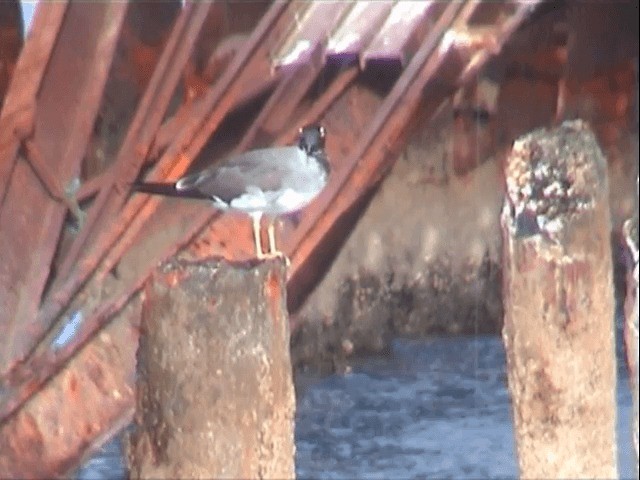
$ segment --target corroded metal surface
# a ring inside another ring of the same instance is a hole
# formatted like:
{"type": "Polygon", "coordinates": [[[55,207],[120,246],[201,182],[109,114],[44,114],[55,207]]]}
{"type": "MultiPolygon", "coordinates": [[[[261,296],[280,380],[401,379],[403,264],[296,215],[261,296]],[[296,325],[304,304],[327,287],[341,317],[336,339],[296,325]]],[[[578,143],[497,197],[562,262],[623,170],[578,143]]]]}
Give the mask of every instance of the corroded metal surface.
{"type": "Polygon", "coordinates": [[[316,78],[322,67],[318,54],[320,50],[318,47],[316,55],[312,55],[312,61],[308,64],[301,65],[282,80],[256,118],[250,128],[239,143],[235,150],[239,152],[247,150],[252,146],[256,147],[264,143],[271,144],[276,134],[281,131],[288,124],[293,113],[316,78]]]}
{"type": "MultiPolygon", "coordinates": [[[[131,275],[122,278],[116,291],[97,305],[85,305],[82,309],[85,320],[78,326],[75,334],[63,350],[52,349],[52,334],[46,337],[24,365],[14,371],[7,379],[13,386],[0,397],[0,416],[8,415],[34,392],[34,385],[40,385],[53,374],[93,335],[125,304],[130,295],[140,287],[157,262],[174,253],[181,243],[174,238],[166,237],[165,247],[142,250],[134,262],[140,262],[132,268],[131,275]]],[[[196,110],[183,128],[178,137],[165,153],[156,166],[157,175],[168,174],[174,176],[182,175],[187,166],[186,159],[194,156],[223,117],[233,105],[234,92],[228,92],[228,88],[257,52],[267,72],[269,70],[264,51],[256,50],[274,21],[278,19],[284,6],[277,3],[264,17],[245,46],[213,89],[208,93],[203,102],[195,106],[196,110]],[[184,154],[179,154],[185,147],[190,138],[192,143],[184,154]]],[[[105,250],[111,250],[111,255],[102,263],[114,266],[120,259],[125,250],[130,250],[133,241],[159,204],[159,200],[138,196],[123,210],[116,222],[110,222],[105,236],[113,235],[118,242],[114,248],[111,243],[105,246],[105,250]]],[[[94,271],[105,253],[99,252],[90,256],[80,264],[85,268],[80,275],[71,277],[43,306],[37,320],[45,325],[58,317],[60,329],[64,326],[78,309],[73,309],[61,317],[60,315],[72,297],[94,271]]],[[[209,208],[203,217],[187,215],[190,221],[201,219],[199,225],[186,230],[192,237],[213,213],[209,208]]],[[[102,265],[92,285],[98,285],[98,289],[111,269],[102,265]]],[[[255,69],[244,69],[245,74],[253,76],[255,69]]],[[[182,228],[177,231],[183,236],[186,231],[182,228]]],[[[177,225],[175,216],[172,221],[177,225]]]]}
{"type": "MultiPolygon", "coordinates": [[[[227,44],[204,45],[212,36],[199,34],[203,23],[217,25],[215,17],[226,11],[207,4],[191,3],[178,15],[157,63],[143,55],[135,62],[155,69],[111,167],[90,180],[78,193],[84,198],[96,195],[88,205],[88,219],[78,235],[69,235],[71,246],[60,244],[59,269],[48,275],[67,206],[52,197],[22,159],[15,160],[21,140],[13,135],[16,125],[24,137],[36,126],[34,140],[61,186],[78,172],[81,158],[86,149],[118,30],[126,4],[94,6],[96,10],[114,12],[102,45],[98,26],[89,34],[79,24],[65,34],[65,7],[80,15],[79,7],[59,3],[42,6],[15,70],[14,84],[21,74],[26,86],[9,88],[1,118],[0,169],[0,188],[8,174],[19,167],[29,173],[34,196],[18,199],[13,175],[6,196],[11,203],[0,211],[12,233],[6,239],[19,255],[1,267],[6,275],[0,278],[0,301],[14,307],[7,321],[13,327],[11,340],[3,351],[0,397],[0,441],[10,435],[17,442],[30,439],[34,422],[12,421],[28,414],[29,405],[46,398],[42,385],[55,390],[55,402],[63,402],[67,393],[60,382],[67,372],[82,372],[81,353],[95,347],[105,327],[142,287],[156,265],[196,238],[189,251],[194,257],[217,256],[244,263],[253,257],[250,223],[244,216],[220,215],[204,203],[166,201],[139,195],[128,197],[128,183],[148,168],[147,179],[178,178],[193,161],[259,145],[291,143],[299,124],[321,121],[330,133],[328,149],[334,172],[329,188],[297,220],[280,228],[281,246],[292,259],[288,286],[293,305],[299,302],[326,262],[327,239],[334,245],[348,229],[332,230],[373,188],[394,162],[395,150],[426,88],[432,106],[436,107],[500,48],[531,7],[468,2],[449,5],[400,1],[375,3],[273,2],[249,36],[230,39],[227,44]],[[409,65],[383,99],[356,82],[360,69],[376,58],[409,65]],[[99,71],[88,84],[76,73],[78,103],[54,112],[45,87],[48,76],[57,73],[55,86],[69,88],[71,67],[88,72],[91,65],[99,71]],[[232,138],[222,138],[223,122],[236,109],[267,91],[268,97],[250,124],[232,138]],[[24,203],[50,214],[33,229],[18,232],[8,216],[24,203]],[[488,9],[500,13],[479,27],[490,41],[473,41],[475,30],[467,24],[474,13],[488,9]],[[64,35],[76,36],[85,32],[83,61],[71,62],[64,35]],[[198,70],[189,55],[196,49],[207,78],[216,78],[212,86],[194,79],[191,73],[180,82],[182,72],[198,70]],[[335,71],[319,93],[314,86],[322,75],[329,58],[335,71]],[[174,91],[182,85],[185,90],[181,106],[167,114],[174,91]],[[51,282],[43,303],[38,305],[46,278],[51,282]],[[67,328],[72,333],[63,344],[58,341],[67,328]],[[55,43],[50,69],[43,69],[55,43]],[[29,280],[15,286],[8,277],[29,280]],[[371,21],[363,23],[356,13],[361,11],[371,21]],[[46,22],[41,12],[47,8],[51,14],[46,22]],[[18,303],[16,291],[25,297],[18,303]]],[[[101,428],[74,430],[64,462],[67,467],[79,459],[85,444],[94,442],[108,430],[101,428]]],[[[131,405],[129,396],[124,403],[106,405],[104,412],[83,412],[81,421],[115,425],[131,405]]],[[[135,337],[119,336],[123,352],[134,347],[135,337]]],[[[60,462],[52,457],[43,472],[60,472],[60,462]]],[[[123,353],[124,370],[133,372],[133,361],[123,353]]],[[[98,362],[105,373],[115,367],[102,357],[98,362]]],[[[56,443],[54,437],[43,437],[45,452],[56,443]]]]}
{"type": "Polygon", "coordinates": [[[298,8],[290,9],[291,20],[288,24],[288,31],[273,55],[273,65],[280,68],[303,63],[308,61],[316,47],[320,44],[324,44],[332,29],[345,13],[355,6],[355,2],[301,2],[298,8]]]}
{"type": "Polygon", "coordinates": [[[64,475],[77,466],[79,459],[97,449],[113,435],[128,424],[133,414],[134,390],[134,377],[132,367],[135,363],[138,333],[137,323],[140,313],[140,301],[136,299],[106,328],[91,343],[81,350],[70,365],[65,368],[14,415],[0,422],[0,478],[50,478],[64,475]]]}
{"type": "Polygon", "coordinates": [[[126,186],[134,181],[145,159],[156,132],[162,120],[180,78],[184,65],[187,61],[209,9],[208,2],[187,6],[177,20],[171,35],[159,60],[145,95],[141,101],[115,162],[109,184],[104,186],[92,206],[85,225],[66,255],[59,273],[59,280],[64,279],[70,272],[82,249],[89,241],[89,237],[95,230],[95,226],[113,217],[120,209],[125,199],[126,186]]]}
{"type": "MultiPolygon", "coordinates": [[[[477,58],[477,49],[457,49],[455,43],[443,44],[439,41],[446,32],[450,36],[464,27],[480,5],[468,2],[457,9],[453,6],[447,7],[422,46],[383,103],[377,114],[358,138],[358,142],[346,161],[350,168],[340,180],[335,180],[304,215],[296,231],[287,238],[292,263],[290,278],[290,306],[296,307],[302,299],[302,292],[316,281],[322,265],[321,255],[314,255],[314,250],[322,248],[322,240],[331,237],[332,226],[351,211],[361,198],[363,193],[371,190],[388,170],[397,156],[393,151],[393,145],[402,134],[415,111],[423,91],[431,92],[430,101],[437,106],[450,94],[464,72],[469,60],[477,58]],[[443,82],[450,87],[442,91],[437,86],[443,82]]],[[[501,46],[508,38],[511,32],[524,17],[524,5],[496,29],[499,33],[502,29],[505,34],[496,36],[496,43],[501,46]]]]}
{"type": "Polygon", "coordinates": [[[330,59],[359,58],[362,68],[371,60],[394,60],[404,63],[417,47],[428,26],[436,21],[441,10],[437,6],[437,2],[426,1],[418,2],[402,0],[398,1],[383,0],[375,2],[362,1],[350,2],[310,2],[296,11],[290,28],[273,55],[274,65],[280,68],[294,66],[308,61],[319,44],[324,46],[323,55],[330,59]]]}
{"type": "Polygon", "coordinates": [[[0,3],[0,109],[2,106],[3,100],[14,71],[15,64],[23,44],[23,33],[22,17],[20,9],[20,2],[17,0],[11,0],[0,3]]]}
{"type": "MultiPolygon", "coordinates": [[[[354,2],[350,10],[343,19],[327,40],[326,51],[328,55],[357,55],[362,49],[380,29],[392,8],[394,2],[385,0],[372,3],[364,1],[354,2]]],[[[405,36],[412,31],[409,30],[398,31],[398,36],[405,36]]]]}
{"type": "MultiPolygon", "coordinates": [[[[32,131],[27,134],[37,146],[50,170],[55,171],[61,190],[78,175],[87,142],[92,130],[126,6],[123,2],[85,5],[72,4],[67,9],[45,73],[38,91],[37,106],[32,131]]],[[[2,328],[6,335],[0,354],[0,362],[4,371],[16,354],[23,355],[29,346],[26,336],[20,334],[37,313],[39,301],[50,273],[49,269],[64,220],[66,207],[47,193],[32,165],[22,161],[15,164],[0,213],[0,242],[3,246],[3,259],[0,266],[0,309],[3,313],[2,328]]]]}
{"type": "Polygon", "coordinates": [[[41,84],[47,63],[57,37],[68,3],[60,1],[42,6],[34,17],[33,21],[32,32],[26,42],[15,68],[9,89],[3,104],[2,112],[0,116],[0,208],[3,204],[7,188],[15,162],[20,140],[15,134],[16,130],[29,133],[32,128],[35,103],[35,96],[41,84]]]}

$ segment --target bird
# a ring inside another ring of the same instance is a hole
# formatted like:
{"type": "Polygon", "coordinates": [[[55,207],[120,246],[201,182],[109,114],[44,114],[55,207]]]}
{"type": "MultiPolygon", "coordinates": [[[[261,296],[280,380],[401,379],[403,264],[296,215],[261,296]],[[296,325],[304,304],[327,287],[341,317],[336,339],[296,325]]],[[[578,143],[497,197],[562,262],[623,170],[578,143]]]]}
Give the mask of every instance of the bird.
{"type": "Polygon", "coordinates": [[[318,125],[308,125],[299,129],[297,145],[256,149],[229,157],[226,161],[185,176],[174,182],[135,182],[132,186],[134,191],[171,197],[198,199],[211,201],[214,208],[224,211],[238,211],[251,216],[256,258],[262,260],[278,257],[289,260],[276,246],[274,223],[278,216],[297,212],[313,200],[324,188],[328,182],[331,169],[325,150],[325,127],[318,125]],[[269,218],[268,228],[269,252],[263,252],[260,230],[262,216],[269,218]]]}

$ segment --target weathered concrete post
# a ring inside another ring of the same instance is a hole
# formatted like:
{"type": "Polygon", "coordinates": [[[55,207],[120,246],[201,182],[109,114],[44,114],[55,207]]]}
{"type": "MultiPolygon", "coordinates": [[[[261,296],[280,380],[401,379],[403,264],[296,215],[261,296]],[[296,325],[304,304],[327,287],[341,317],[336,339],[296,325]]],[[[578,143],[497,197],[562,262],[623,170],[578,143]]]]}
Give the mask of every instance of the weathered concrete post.
{"type": "Polygon", "coordinates": [[[608,200],[607,165],[593,134],[582,121],[567,122],[553,131],[540,130],[520,138],[514,144],[506,166],[507,193],[501,219],[503,233],[504,263],[503,289],[505,316],[503,339],[505,343],[520,474],[524,478],[617,478],[615,431],[616,406],[615,402],[616,380],[614,330],[614,300],[610,235],[611,225],[608,200]]]}
{"type": "MultiPolygon", "coordinates": [[[[639,256],[638,221],[638,206],[636,202],[635,217],[627,220],[623,228],[623,234],[629,255],[629,262],[627,274],[627,289],[624,309],[625,315],[624,334],[628,367],[632,392],[633,406],[633,414],[632,423],[633,441],[637,462],[639,454],[639,340],[639,307],[638,303],[640,298],[639,287],[639,268],[638,264],[639,256]]],[[[638,478],[638,468],[636,462],[636,478],[638,478]]]]}
{"type": "Polygon", "coordinates": [[[251,269],[233,267],[225,263],[209,262],[190,263],[173,259],[158,269],[147,288],[138,356],[135,428],[129,439],[128,456],[131,478],[292,478],[294,474],[294,413],[295,405],[289,349],[289,328],[285,294],[285,268],[278,262],[265,262],[251,269]]]}

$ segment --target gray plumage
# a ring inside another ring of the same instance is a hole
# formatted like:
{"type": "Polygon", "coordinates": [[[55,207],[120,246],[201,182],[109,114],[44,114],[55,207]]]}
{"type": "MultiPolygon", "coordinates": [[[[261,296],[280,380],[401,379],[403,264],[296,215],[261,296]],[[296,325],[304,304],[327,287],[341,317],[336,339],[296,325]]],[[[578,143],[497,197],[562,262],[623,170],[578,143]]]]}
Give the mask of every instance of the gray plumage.
{"type": "Polygon", "coordinates": [[[214,207],[224,210],[233,210],[245,212],[251,216],[257,258],[284,257],[284,254],[277,249],[274,230],[274,218],[278,215],[297,211],[301,209],[317,196],[327,183],[330,169],[324,149],[325,141],[324,127],[308,126],[300,130],[297,146],[268,148],[254,150],[232,157],[222,164],[185,176],[174,183],[142,182],[132,185],[135,190],[146,193],[185,198],[206,199],[212,201],[214,207]],[[269,254],[262,251],[260,228],[260,222],[263,215],[270,217],[268,232],[269,238],[269,254]]]}
{"type": "Polygon", "coordinates": [[[208,199],[212,201],[215,207],[225,210],[232,209],[251,213],[258,212],[274,215],[298,210],[306,205],[320,192],[327,182],[329,173],[329,167],[324,150],[324,131],[322,127],[311,126],[302,128],[297,146],[268,148],[254,150],[232,157],[222,164],[186,176],[173,183],[145,182],[134,184],[134,189],[140,192],[187,198],[208,199]]]}

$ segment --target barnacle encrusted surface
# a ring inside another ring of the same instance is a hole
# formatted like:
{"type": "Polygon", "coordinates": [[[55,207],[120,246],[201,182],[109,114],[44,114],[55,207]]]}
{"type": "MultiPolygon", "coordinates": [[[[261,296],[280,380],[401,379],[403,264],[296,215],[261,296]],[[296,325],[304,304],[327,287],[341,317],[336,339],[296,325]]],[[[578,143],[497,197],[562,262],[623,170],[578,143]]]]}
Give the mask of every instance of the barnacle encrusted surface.
{"type": "Polygon", "coordinates": [[[606,181],[606,161],[598,145],[595,137],[585,122],[578,120],[567,122],[552,130],[540,129],[518,139],[514,144],[506,169],[507,194],[516,225],[528,228],[529,233],[540,231],[550,234],[559,231],[574,214],[593,207],[593,203],[601,182],[606,181]]]}

